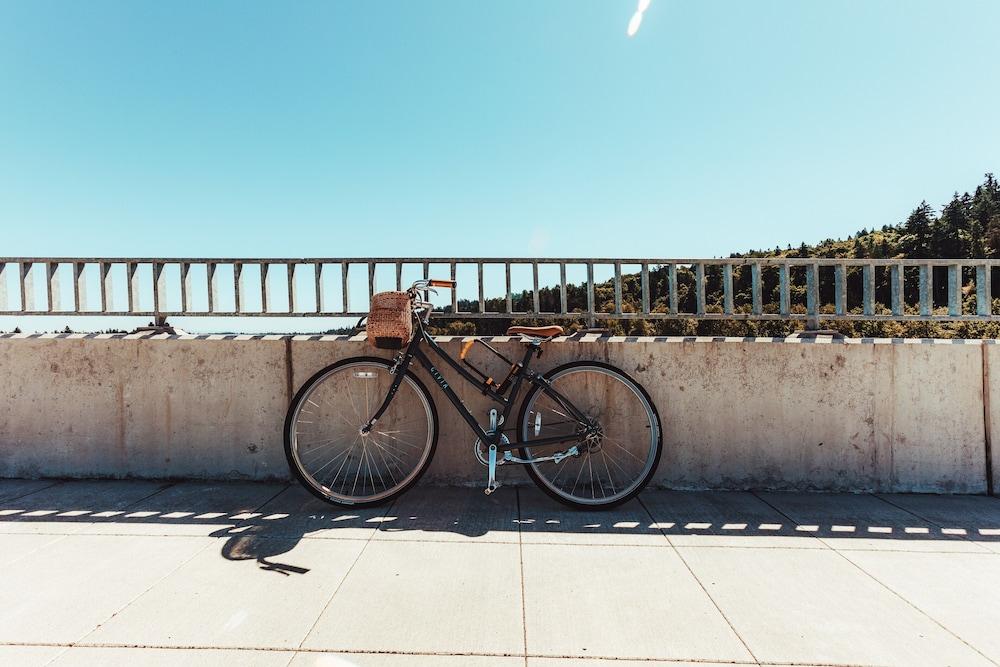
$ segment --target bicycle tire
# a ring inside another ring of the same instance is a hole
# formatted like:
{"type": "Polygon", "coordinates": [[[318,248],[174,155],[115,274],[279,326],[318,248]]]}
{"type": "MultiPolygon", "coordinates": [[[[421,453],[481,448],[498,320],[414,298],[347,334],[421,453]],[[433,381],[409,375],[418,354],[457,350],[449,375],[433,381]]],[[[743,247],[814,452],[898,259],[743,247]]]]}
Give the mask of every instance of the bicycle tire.
{"type": "MultiPolygon", "coordinates": [[[[297,481],[316,497],[333,505],[356,508],[376,506],[390,503],[417,483],[431,463],[436,451],[439,428],[439,422],[435,404],[425,385],[408,368],[401,387],[408,386],[414,391],[426,409],[428,436],[426,443],[426,452],[422,455],[415,468],[402,483],[396,485],[389,491],[373,499],[342,497],[335,497],[323,492],[318,482],[306,472],[298,454],[298,435],[293,428],[305,402],[315,390],[339,370],[346,367],[367,365],[385,368],[387,373],[393,362],[382,358],[362,356],[344,359],[328,366],[314,374],[296,393],[287,410],[283,431],[285,455],[290,470],[297,481]]],[[[344,458],[350,459],[350,452],[344,458]]],[[[358,472],[359,477],[361,468],[359,463],[358,472]]],[[[378,399],[384,398],[384,393],[378,399]]]]}
{"type": "MultiPolygon", "coordinates": [[[[617,493],[611,498],[598,498],[584,499],[556,490],[553,482],[540,473],[536,464],[526,464],[527,471],[532,480],[541,490],[554,499],[566,505],[579,509],[609,509],[631,500],[646,487],[657,470],[662,453],[662,430],[657,410],[645,388],[622,370],[609,364],[595,361],[575,361],[560,366],[547,372],[544,376],[549,381],[554,381],[571,373],[589,369],[598,371],[621,382],[638,398],[648,417],[650,432],[650,450],[644,467],[627,492],[617,493]]],[[[519,411],[517,427],[520,440],[527,445],[519,448],[520,458],[531,459],[529,426],[527,415],[537,399],[544,391],[540,386],[534,385],[524,398],[519,411]]],[[[573,396],[567,396],[572,402],[573,396]]],[[[608,477],[612,474],[609,468],[608,477]]]]}

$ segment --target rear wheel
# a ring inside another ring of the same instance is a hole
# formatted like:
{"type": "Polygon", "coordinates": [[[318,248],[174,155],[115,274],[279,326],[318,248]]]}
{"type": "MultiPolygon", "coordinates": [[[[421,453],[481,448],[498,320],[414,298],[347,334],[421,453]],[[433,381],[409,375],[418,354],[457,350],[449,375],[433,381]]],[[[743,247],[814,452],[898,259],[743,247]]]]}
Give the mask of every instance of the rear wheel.
{"type": "MultiPolygon", "coordinates": [[[[550,496],[570,506],[592,508],[607,508],[626,502],[642,490],[655,472],[662,450],[662,436],[657,412],[645,390],[635,381],[619,369],[599,362],[573,362],[557,368],[545,375],[554,390],[599,426],[599,436],[588,441],[581,436],[578,446],[581,455],[568,457],[557,463],[550,461],[527,464],[527,471],[535,483],[550,496]]],[[[571,417],[558,399],[538,385],[534,385],[522,404],[518,422],[518,433],[526,446],[520,449],[520,457],[528,459],[550,455],[557,449],[571,447],[572,443],[533,450],[530,444],[532,440],[581,432],[580,423],[571,417]]]]}
{"type": "Polygon", "coordinates": [[[421,382],[408,370],[391,403],[369,433],[362,434],[361,429],[383,401],[395,376],[390,373],[391,361],[372,357],[359,357],[339,361],[316,374],[297,392],[285,420],[285,451],[291,471],[311,493],[330,503],[357,507],[381,504],[393,499],[415,484],[430,463],[437,442],[437,416],[431,397],[421,382]]]}

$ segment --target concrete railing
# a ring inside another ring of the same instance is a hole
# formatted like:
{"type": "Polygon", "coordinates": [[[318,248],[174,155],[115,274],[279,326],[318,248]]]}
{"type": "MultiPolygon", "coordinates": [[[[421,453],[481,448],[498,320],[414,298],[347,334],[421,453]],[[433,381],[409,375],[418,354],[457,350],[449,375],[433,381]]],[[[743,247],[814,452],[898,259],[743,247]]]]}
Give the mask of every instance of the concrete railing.
{"type": "Polygon", "coordinates": [[[1000,320],[993,310],[993,273],[1000,268],[1000,260],[973,259],[898,260],[794,258],[667,259],[646,258],[514,259],[504,258],[0,258],[0,315],[127,315],[163,318],[175,316],[278,317],[359,317],[367,313],[370,295],[379,289],[399,289],[422,277],[458,279],[460,289],[438,304],[438,317],[470,319],[525,317],[548,319],[581,318],[591,322],[613,319],[711,319],[798,320],[815,329],[820,318],[832,320],[963,321],[1000,320]],[[974,286],[976,297],[974,312],[966,312],[962,292],[974,286]],[[849,302],[849,283],[860,284],[857,304],[849,302]]]}
{"type": "MultiPolygon", "coordinates": [[[[988,341],[617,338],[586,337],[549,343],[539,364],[546,369],[573,359],[601,359],[624,368],[649,390],[663,422],[665,450],[653,484],[672,488],[785,489],[986,493],[999,471],[990,454],[1000,416],[990,396],[1000,396],[1000,346],[988,341]]],[[[0,476],[286,479],[281,430],[286,409],[293,392],[318,370],[346,356],[379,354],[360,337],[326,336],[6,335],[0,338],[0,476]]],[[[430,482],[482,484],[486,471],[472,457],[473,437],[428,378],[442,420],[438,452],[426,479],[430,482]]],[[[475,387],[460,392],[469,407],[484,418],[490,405],[475,387]]],[[[515,338],[493,337],[493,344],[508,353],[519,344],[515,338]]],[[[512,466],[503,467],[507,483],[525,479],[523,472],[512,466]]],[[[442,342],[456,355],[461,338],[442,342]]]]}

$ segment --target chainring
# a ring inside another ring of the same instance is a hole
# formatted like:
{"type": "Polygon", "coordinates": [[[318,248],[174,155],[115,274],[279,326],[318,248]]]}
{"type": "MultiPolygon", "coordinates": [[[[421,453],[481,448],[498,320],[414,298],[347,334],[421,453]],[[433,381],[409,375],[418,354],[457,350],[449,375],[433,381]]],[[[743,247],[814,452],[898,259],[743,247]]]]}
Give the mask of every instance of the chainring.
{"type": "MultiPolygon", "coordinates": [[[[489,465],[489,449],[478,437],[473,446],[474,453],[477,459],[482,465],[487,466],[489,465]]],[[[501,433],[501,442],[505,445],[511,444],[507,436],[501,433]]],[[[503,465],[504,461],[502,456],[498,455],[497,460],[497,465],[503,465]]]]}

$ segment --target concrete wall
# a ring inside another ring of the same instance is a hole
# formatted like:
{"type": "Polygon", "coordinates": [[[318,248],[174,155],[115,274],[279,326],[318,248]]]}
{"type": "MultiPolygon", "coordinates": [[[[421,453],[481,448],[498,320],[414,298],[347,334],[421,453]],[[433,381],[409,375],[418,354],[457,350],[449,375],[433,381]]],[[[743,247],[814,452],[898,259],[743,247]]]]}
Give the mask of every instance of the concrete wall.
{"type": "MultiPolygon", "coordinates": [[[[1000,426],[1000,348],[971,341],[930,344],[915,341],[855,341],[827,343],[732,339],[606,339],[595,342],[551,342],[538,365],[546,369],[573,359],[599,359],[621,367],[648,388],[663,422],[665,450],[653,484],[676,488],[864,490],[982,493],[987,489],[987,425],[1000,426]],[[994,401],[984,410],[984,376],[994,401]]],[[[316,371],[343,357],[379,353],[362,341],[333,337],[317,340],[281,337],[211,340],[207,338],[0,336],[0,477],[103,477],[287,479],[280,431],[291,394],[316,371]]],[[[431,483],[484,483],[486,470],[472,458],[472,435],[426,376],[442,422],[438,452],[426,478],[431,483]]],[[[465,402],[484,418],[490,404],[473,387],[461,390],[465,402]]],[[[508,483],[526,480],[524,472],[510,465],[502,469],[508,483]]],[[[493,343],[510,356],[517,354],[518,342],[493,343]]],[[[459,338],[443,344],[457,356],[459,338]]]]}

